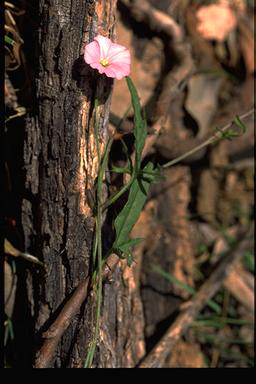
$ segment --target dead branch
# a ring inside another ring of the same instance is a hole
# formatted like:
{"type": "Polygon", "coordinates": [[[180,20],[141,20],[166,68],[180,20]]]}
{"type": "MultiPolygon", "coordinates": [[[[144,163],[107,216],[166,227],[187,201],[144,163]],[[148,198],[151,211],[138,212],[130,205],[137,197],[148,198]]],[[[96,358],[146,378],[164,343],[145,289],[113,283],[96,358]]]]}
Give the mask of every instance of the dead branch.
{"type": "MultiPolygon", "coordinates": [[[[166,35],[166,52],[167,56],[173,51],[177,60],[177,64],[173,69],[170,65],[170,70],[165,76],[162,82],[162,88],[155,106],[152,130],[153,134],[147,137],[142,156],[144,158],[153,146],[157,139],[166,119],[171,102],[180,90],[180,86],[194,71],[194,63],[192,58],[190,45],[184,41],[184,34],[180,25],[171,17],[151,6],[147,0],[134,0],[130,1],[124,0],[120,1],[127,7],[128,7],[133,18],[137,21],[146,23],[152,31],[166,35]]],[[[166,62],[170,61],[170,57],[166,57],[166,62]]],[[[123,125],[125,127],[125,121],[123,125]]]]}
{"type": "MultiPolygon", "coordinates": [[[[160,154],[167,159],[172,159],[181,156],[181,154],[191,151],[195,147],[199,145],[206,140],[206,137],[200,139],[196,137],[183,141],[178,142],[172,135],[163,134],[158,137],[155,147],[160,154]]],[[[254,107],[247,112],[239,114],[238,113],[239,117],[243,119],[243,123],[248,127],[247,132],[239,137],[236,137],[235,140],[230,141],[227,147],[227,152],[228,156],[236,156],[240,153],[245,151],[252,147],[254,140],[254,130],[250,128],[253,128],[254,107]]],[[[205,150],[202,150],[185,160],[189,163],[189,162],[200,159],[205,155],[205,150]]],[[[236,126],[232,123],[232,130],[236,126]]],[[[229,119],[232,120],[234,116],[229,119]]],[[[228,124],[224,125],[227,126],[228,124]]]]}
{"type": "Polygon", "coordinates": [[[79,284],[71,298],[65,305],[62,310],[60,314],[54,322],[50,327],[42,336],[46,339],[41,348],[37,354],[37,357],[35,363],[34,368],[48,368],[52,362],[53,357],[56,350],[59,342],[63,334],[69,325],[74,316],[78,313],[81,305],[87,297],[88,292],[89,278],[79,284]]]}
{"type": "Polygon", "coordinates": [[[150,29],[151,29],[157,32],[163,32],[170,37],[175,40],[175,43],[180,43],[183,39],[183,31],[174,19],[162,12],[154,8],[150,4],[147,0],[131,0],[133,1],[125,0],[120,0],[125,6],[129,8],[132,15],[138,22],[143,22],[149,25],[150,29]]]}
{"type": "Polygon", "coordinates": [[[214,296],[220,288],[231,270],[235,261],[239,260],[250,243],[251,239],[250,238],[253,234],[253,227],[241,235],[239,241],[231,248],[221,260],[219,264],[191,301],[186,304],[185,308],[169,328],[166,333],[152,350],[143,360],[139,366],[139,368],[159,368],[163,366],[164,362],[177,342],[186,331],[206,304],[208,300],[214,296]]]}
{"type": "MultiPolygon", "coordinates": [[[[57,318],[45,333],[42,335],[45,340],[42,346],[36,355],[36,360],[33,368],[47,368],[51,366],[58,344],[66,329],[67,329],[75,315],[78,313],[82,304],[86,299],[91,288],[90,284],[89,286],[90,280],[88,276],[87,279],[81,282],[75,290],[71,297],[68,301],[64,306],[57,318]]],[[[120,258],[113,253],[108,259],[107,263],[104,266],[102,272],[102,277],[105,279],[110,275],[116,266],[120,258]]]]}
{"type": "Polygon", "coordinates": [[[252,274],[246,271],[243,267],[241,263],[235,263],[231,268],[230,272],[226,278],[224,282],[225,287],[236,299],[253,313],[255,308],[254,301],[254,279],[252,274]]]}
{"type": "Polygon", "coordinates": [[[152,127],[153,134],[147,137],[142,155],[143,159],[148,154],[158,138],[159,134],[163,127],[166,120],[169,108],[171,102],[180,90],[179,88],[181,84],[184,81],[189,78],[189,77],[194,70],[194,63],[191,56],[190,51],[190,46],[185,43],[181,43],[175,47],[175,51],[179,58],[180,62],[178,66],[167,74],[164,80],[162,89],[156,104],[154,115],[156,119],[152,127]]]}
{"type": "MultiPolygon", "coordinates": [[[[152,128],[154,135],[147,139],[146,147],[144,151],[144,157],[155,140],[165,118],[171,101],[179,90],[179,86],[183,81],[191,72],[193,68],[193,61],[190,52],[190,46],[184,42],[184,35],[181,26],[171,17],[151,6],[147,0],[120,0],[129,10],[133,18],[138,22],[145,22],[153,32],[164,34],[166,36],[167,52],[175,52],[179,62],[176,68],[166,74],[163,80],[163,85],[154,112],[154,120],[155,124],[152,128]]],[[[123,133],[130,133],[133,129],[133,125],[125,118],[118,130],[123,133]]],[[[112,114],[111,119],[113,124],[115,124],[114,119],[112,114]]],[[[166,59],[168,62],[168,57],[166,59]]]]}

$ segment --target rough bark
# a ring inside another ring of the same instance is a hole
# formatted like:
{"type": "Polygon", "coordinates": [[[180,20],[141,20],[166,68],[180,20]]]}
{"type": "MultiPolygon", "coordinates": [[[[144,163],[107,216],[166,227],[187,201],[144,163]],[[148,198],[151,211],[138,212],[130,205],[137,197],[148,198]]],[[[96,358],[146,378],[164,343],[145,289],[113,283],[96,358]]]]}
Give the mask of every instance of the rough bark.
{"type": "MultiPolygon", "coordinates": [[[[94,224],[94,219],[86,198],[86,190],[94,187],[98,167],[94,129],[94,98],[98,97],[99,105],[97,116],[99,122],[101,154],[107,139],[107,127],[112,85],[112,81],[104,76],[99,76],[84,63],[83,58],[84,45],[98,33],[115,39],[114,24],[115,20],[116,0],[80,1],[51,1],[41,0],[39,10],[38,56],[39,72],[36,81],[36,108],[27,120],[24,151],[24,158],[26,179],[25,186],[25,194],[22,204],[22,221],[25,249],[45,263],[46,269],[36,268],[27,272],[26,278],[28,313],[34,355],[41,345],[43,332],[47,330],[71,294],[78,285],[89,274],[94,224]]],[[[115,270],[114,283],[106,286],[104,291],[100,341],[97,351],[96,366],[118,367],[131,365],[138,360],[136,356],[129,360],[124,347],[129,340],[129,327],[124,328],[131,315],[131,298],[125,301],[123,297],[127,288],[121,278],[121,265],[115,270]]],[[[52,367],[82,367],[95,323],[95,296],[91,295],[66,331],[57,350],[52,367]]],[[[104,244],[110,243],[111,230],[107,229],[104,234],[104,244]]]]}

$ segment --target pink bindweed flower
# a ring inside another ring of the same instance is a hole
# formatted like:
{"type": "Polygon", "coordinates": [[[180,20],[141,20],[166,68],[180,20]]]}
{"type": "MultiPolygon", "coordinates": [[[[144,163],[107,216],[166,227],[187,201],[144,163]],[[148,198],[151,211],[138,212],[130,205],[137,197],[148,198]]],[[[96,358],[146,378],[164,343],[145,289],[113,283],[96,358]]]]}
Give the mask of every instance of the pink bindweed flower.
{"type": "Polygon", "coordinates": [[[130,72],[130,53],[128,49],[121,45],[114,43],[109,39],[100,35],[97,35],[93,42],[89,43],[85,48],[84,58],[86,63],[90,65],[93,68],[98,70],[100,74],[104,74],[109,77],[113,78],[117,78],[119,80],[125,76],[128,76],[130,72]]]}

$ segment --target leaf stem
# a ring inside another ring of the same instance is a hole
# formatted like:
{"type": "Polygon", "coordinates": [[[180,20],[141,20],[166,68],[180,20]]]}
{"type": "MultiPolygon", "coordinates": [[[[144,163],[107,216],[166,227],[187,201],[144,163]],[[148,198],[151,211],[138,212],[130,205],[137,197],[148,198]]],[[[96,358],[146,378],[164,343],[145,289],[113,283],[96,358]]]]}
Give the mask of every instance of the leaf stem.
{"type": "Polygon", "coordinates": [[[111,205],[128,190],[132,183],[134,179],[133,175],[130,180],[129,180],[127,184],[126,184],[117,192],[104,203],[101,208],[102,208],[103,211],[111,205]]]}
{"type": "MultiPolygon", "coordinates": [[[[226,125],[221,129],[220,129],[216,132],[209,138],[202,143],[191,150],[180,156],[175,159],[172,160],[163,165],[162,164],[162,168],[166,168],[172,166],[177,163],[188,157],[196,152],[209,145],[212,144],[218,140],[222,138],[225,133],[227,134],[227,132],[231,127],[234,123],[238,125],[239,125],[238,122],[237,117],[235,120],[231,122],[226,125]]],[[[239,119],[243,119],[254,113],[254,108],[252,109],[246,113],[240,116],[239,119]]]]}
{"type": "MultiPolygon", "coordinates": [[[[102,235],[101,231],[102,227],[102,210],[101,206],[102,194],[103,177],[107,166],[107,162],[109,153],[113,140],[112,138],[109,139],[104,153],[102,163],[100,156],[98,122],[95,122],[95,131],[97,150],[99,167],[97,185],[97,208],[95,240],[94,244],[93,255],[93,259],[96,259],[96,253],[97,251],[98,271],[97,275],[94,271],[93,278],[93,283],[95,283],[98,274],[97,289],[96,318],[95,333],[87,355],[84,367],[91,367],[97,343],[98,336],[99,332],[100,320],[100,313],[102,297],[102,235]]],[[[95,103],[95,108],[97,107],[98,103],[96,98],[95,103]]],[[[94,263],[97,260],[93,260],[94,263]]],[[[96,110],[95,113],[96,116],[96,110]]]]}

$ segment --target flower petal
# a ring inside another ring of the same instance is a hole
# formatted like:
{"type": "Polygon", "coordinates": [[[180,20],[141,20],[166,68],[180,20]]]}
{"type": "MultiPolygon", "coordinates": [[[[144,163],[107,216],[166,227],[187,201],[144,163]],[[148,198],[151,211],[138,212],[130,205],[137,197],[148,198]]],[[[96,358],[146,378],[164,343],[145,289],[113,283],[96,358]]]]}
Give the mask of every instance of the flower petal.
{"type": "Polygon", "coordinates": [[[97,62],[98,63],[94,63],[90,64],[91,67],[95,69],[97,69],[100,74],[104,73],[105,69],[105,67],[101,65],[101,64],[97,62]]]}
{"type": "Polygon", "coordinates": [[[92,43],[89,43],[85,48],[84,58],[87,64],[89,64],[92,68],[97,69],[100,74],[104,74],[109,77],[114,78],[120,79],[130,74],[130,69],[131,59],[129,50],[125,47],[121,45],[114,43],[109,39],[101,35],[97,35],[92,43]],[[102,65],[101,62],[102,59],[106,59],[106,65],[102,65]]]}
{"type": "Polygon", "coordinates": [[[94,40],[99,44],[100,52],[100,58],[106,58],[108,57],[108,53],[109,49],[113,43],[112,42],[111,40],[103,36],[99,35],[97,35],[94,40]]]}
{"type": "Polygon", "coordinates": [[[94,69],[100,70],[99,69],[101,66],[101,64],[97,62],[94,62],[89,65],[94,69]]]}
{"type": "Polygon", "coordinates": [[[122,46],[118,44],[112,44],[108,52],[108,58],[110,63],[119,63],[124,62],[128,64],[130,64],[131,61],[130,54],[129,50],[125,47],[122,46]]]}
{"type": "Polygon", "coordinates": [[[90,64],[94,63],[99,62],[100,58],[100,48],[98,43],[94,41],[86,45],[85,49],[84,58],[86,63],[90,65],[90,64]]]}
{"type": "Polygon", "coordinates": [[[110,68],[112,67],[105,67],[105,69],[104,73],[105,73],[107,77],[115,78],[117,77],[115,72],[110,68]]]}
{"type": "Polygon", "coordinates": [[[119,80],[124,77],[129,75],[130,71],[130,65],[125,63],[126,64],[120,63],[121,64],[113,63],[107,67],[105,69],[110,71],[105,72],[107,76],[116,78],[119,80]],[[114,73],[114,76],[111,76],[107,74],[110,73],[114,73]]]}

